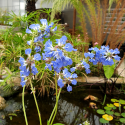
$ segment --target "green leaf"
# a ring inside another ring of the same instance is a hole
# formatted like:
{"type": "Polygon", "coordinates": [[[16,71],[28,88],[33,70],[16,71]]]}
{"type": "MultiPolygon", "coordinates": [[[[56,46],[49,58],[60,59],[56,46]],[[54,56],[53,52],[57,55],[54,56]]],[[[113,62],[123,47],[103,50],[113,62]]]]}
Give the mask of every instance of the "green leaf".
{"type": "Polygon", "coordinates": [[[116,112],[113,114],[116,116],[120,116],[120,113],[116,112]]]}
{"type": "Polygon", "coordinates": [[[125,109],[125,105],[123,108],[125,109]]]}
{"type": "Polygon", "coordinates": [[[12,116],[9,116],[10,120],[12,120],[12,116]]]}
{"type": "Polygon", "coordinates": [[[111,99],[112,102],[120,102],[116,99],[111,99]]]}
{"type": "Polygon", "coordinates": [[[113,108],[114,109],[116,109],[115,105],[113,108]]]}
{"type": "Polygon", "coordinates": [[[50,125],[49,121],[47,119],[47,125],[50,125]]]}
{"type": "Polygon", "coordinates": [[[125,104],[125,100],[120,100],[122,99],[119,100],[120,104],[125,104]]]}
{"type": "Polygon", "coordinates": [[[102,123],[108,123],[110,122],[102,118],[101,118],[98,120],[102,123]]]}
{"type": "Polygon", "coordinates": [[[55,125],[65,125],[60,123],[54,123],[56,124],[52,124],[55,125]]]}
{"type": "Polygon", "coordinates": [[[14,113],[13,113],[11,113],[7,115],[16,116],[18,115],[14,113]]]}
{"type": "MultiPolygon", "coordinates": [[[[103,64],[104,73],[106,77],[106,78],[110,79],[112,76],[114,72],[115,66],[115,61],[114,64],[112,66],[108,65],[104,66],[103,64]]],[[[113,59],[113,61],[114,61],[114,60],[113,59]]]]}
{"type": "Polygon", "coordinates": [[[100,109],[98,109],[97,112],[99,114],[105,114],[104,110],[100,109]]]}
{"type": "Polygon", "coordinates": [[[125,113],[120,114],[124,117],[125,117],[125,113]]]}
{"type": "Polygon", "coordinates": [[[114,107],[114,105],[112,104],[107,104],[108,107],[114,107]]]}
{"type": "Polygon", "coordinates": [[[104,109],[107,110],[111,110],[113,108],[105,106],[104,109]]]}
{"type": "Polygon", "coordinates": [[[119,118],[120,122],[125,123],[125,118],[120,118],[120,120],[119,118]]]}
{"type": "Polygon", "coordinates": [[[105,112],[110,115],[113,115],[115,113],[113,111],[107,110],[105,112]]]}

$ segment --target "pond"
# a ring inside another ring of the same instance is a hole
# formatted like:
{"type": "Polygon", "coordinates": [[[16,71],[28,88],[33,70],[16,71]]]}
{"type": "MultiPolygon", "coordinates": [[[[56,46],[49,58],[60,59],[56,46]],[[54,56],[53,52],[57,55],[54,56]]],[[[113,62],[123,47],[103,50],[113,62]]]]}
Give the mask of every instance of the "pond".
{"type": "MultiPolygon", "coordinates": [[[[75,90],[71,93],[65,92],[65,91],[61,93],[61,97],[60,97],[58,106],[58,110],[54,123],[62,123],[66,125],[79,125],[79,124],[84,122],[87,118],[89,122],[90,120],[90,125],[101,125],[103,124],[99,122],[99,118],[101,118],[101,115],[97,114],[96,111],[98,109],[92,109],[89,105],[90,102],[92,102],[96,103],[97,108],[101,108],[102,106],[101,104],[103,100],[104,95],[103,94],[99,89],[93,89],[90,91],[87,89],[82,89],[84,90],[75,91],[75,90]],[[84,100],[85,97],[89,95],[90,94],[98,98],[98,100],[97,102],[88,100],[84,100]]],[[[1,111],[0,112],[0,125],[25,125],[25,121],[24,116],[22,109],[22,101],[21,103],[22,97],[20,92],[19,94],[13,97],[8,98],[7,101],[7,105],[5,109],[1,111]],[[12,116],[10,119],[11,114],[14,110],[17,116],[12,115],[12,116]],[[4,117],[5,115],[5,119],[4,117]]],[[[47,121],[49,118],[55,104],[55,96],[45,97],[47,96],[43,97],[37,97],[38,103],[40,109],[42,120],[43,125],[47,125],[47,121]]],[[[33,95],[27,92],[26,91],[25,98],[25,102],[26,112],[28,120],[29,125],[39,125],[39,121],[37,112],[36,107],[34,101],[33,95]]],[[[121,123],[115,122],[110,122],[110,124],[105,124],[108,125],[116,125],[121,123]]],[[[106,102],[110,102],[110,96],[108,96],[106,100],[108,101],[106,102]]],[[[118,96],[122,96],[120,95],[116,95],[116,97],[118,96]]]]}

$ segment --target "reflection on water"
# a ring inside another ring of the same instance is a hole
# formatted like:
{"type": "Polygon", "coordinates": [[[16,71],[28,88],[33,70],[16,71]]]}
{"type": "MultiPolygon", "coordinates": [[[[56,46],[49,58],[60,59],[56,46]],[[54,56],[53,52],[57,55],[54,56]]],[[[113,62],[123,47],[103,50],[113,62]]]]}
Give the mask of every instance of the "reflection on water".
{"type": "MultiPolygon", "coordinates": [[[[99,123],[99,117],[94,110],[89,107],[89,103],[88,101],[84,101],[84,97],[88,94],[87,93],[81,92],[77,93],[75,93],[69,94],[70,93],[64,94],[62,94],[59,101],[58,108],[57,116],[56,117],[54,123],[62,123],[66,125],[78,125],[86,120],[86,117],[91,123],[91,125],[101,125],[103,124],[99,123]]],[[[0,111],[0,125],[25,125],[25,120],[23,114],[21,101],[22,97],[18,96],[13,99],[8,100],[7,103],[8,104],[6,108],[2,111],[0,111]],[[17,116],[13,116],[11,121],[7,114],[10,113],[14,112],[12,111],[16,111],[17,116]],[[4,115],[6,116],[6,119],[2,119],[3,114],[4,115]]],[[[42,98],[38,98],[38,106],[39,104],[42,120],[43,125],[47,125],[47,123],[46,123],[49,118],[53,108],[55,104],[55,97],[46,97],[42,98]]],[[[28,120],[29,125],[39,125],[39,121],[37,112],[33,97],[34,96],[30,94],[26,94],[28,95],[25,95],[25,102],[26,112],[28,120]]],[[[102,95],[98,93],[98,98],[100,99],[104,97],[102,95]]],[[[108,125],[116,125],[114,124],[105,124],[108,125]]],[[[93,94],[94,95],[95,91],[93,94]]],[[[96,94],[95,96],[97,96],[96,94]]]]}

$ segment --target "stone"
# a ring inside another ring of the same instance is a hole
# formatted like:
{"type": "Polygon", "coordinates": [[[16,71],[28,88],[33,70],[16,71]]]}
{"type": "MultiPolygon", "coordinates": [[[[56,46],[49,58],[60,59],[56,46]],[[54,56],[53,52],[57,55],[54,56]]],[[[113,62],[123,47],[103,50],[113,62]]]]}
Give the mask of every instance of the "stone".
{"type": "Polygon", "coordinates": [[[6,105],[6,100],[0,96],[0,110],[4,109],[6,105]]]}

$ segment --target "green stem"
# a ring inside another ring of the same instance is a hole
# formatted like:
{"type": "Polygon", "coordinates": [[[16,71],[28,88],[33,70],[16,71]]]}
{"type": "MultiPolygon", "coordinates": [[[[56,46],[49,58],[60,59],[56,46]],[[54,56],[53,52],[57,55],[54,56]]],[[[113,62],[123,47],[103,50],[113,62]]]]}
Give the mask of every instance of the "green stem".
{"type": "Polygon", "coordinates": [[[55,109],[55,113],[52,120],[50,125],[52,125],[53,122],[55,118],[57,112],[58,104],[58,100],[57,93],[58,95],[57,91],[58,87],[57,89],[57,80],[56,71],[55,74],[55,81],[56,93],[56,100],[55,109]]]}
{"type": "Polygon", "coordinates": [[[41,119],[41,115],[39,109],[36,98],[35,94],[32,83],[31,82],[31,77],[30,80],[31,88],[34,98],[37,109],[38,114],[40,123],[40,125],[42,125],[41,119]]]}
{"type": "Polygon", "coordinates": [[[103,104],[102,105],[106,104],[105,103],[106,97],[106,93],[104,97],[103,104]]]}
{"type": "Polygon", "coordinates": [[[28,125],[26,114],[24,102],[24,97],[25,85],[23,87],[22,100],[23,110],[25,119],[26,125],[28,125]]]}
{"type": "Polygon", "coordinates": [[[121,106],[120,105],[121,105],[119,101],[119,109],[120,115],[121,113],[121,106]]]}
{"type": "MultiPolygon", "coordinates": [[[[56,108],[56,103],[52,112],[48,122],[50,123],[51,120],[56,108]]],[[[58,100],[62,89],[60,88],[58,96],[58,100]]]]}

